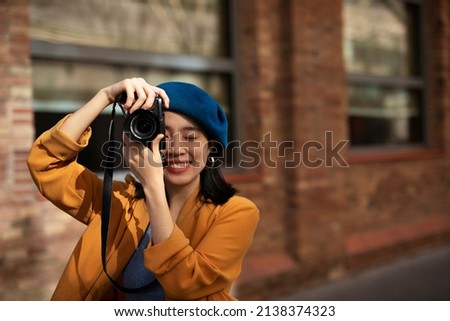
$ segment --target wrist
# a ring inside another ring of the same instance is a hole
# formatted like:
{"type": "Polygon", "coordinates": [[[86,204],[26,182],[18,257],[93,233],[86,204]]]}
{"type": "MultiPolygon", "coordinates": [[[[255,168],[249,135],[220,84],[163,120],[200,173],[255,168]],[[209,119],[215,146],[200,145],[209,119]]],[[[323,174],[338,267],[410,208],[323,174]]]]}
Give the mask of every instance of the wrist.
{"type": "Polygon", "coordinates": [[[150,182],[144,183],[142,185],[144,194],[145,194],[146,199],[150,199],[154,201],[162,201],[160,200],[166,201],[166,196],[165,191],[164,184],[159,184],[153,181],[154,182],[148,183],[150,182]]]}
{"type": "Polygon", "coordinates": [[[108,90],[105,89],[107,88],[102,88],[104,89],[99,90],[96,96],[98,96],[98,98],[103,100],[104,102],[105,107],[111,104],[115,101],[115,97],[111,96],[111,95],[108,90]]]}

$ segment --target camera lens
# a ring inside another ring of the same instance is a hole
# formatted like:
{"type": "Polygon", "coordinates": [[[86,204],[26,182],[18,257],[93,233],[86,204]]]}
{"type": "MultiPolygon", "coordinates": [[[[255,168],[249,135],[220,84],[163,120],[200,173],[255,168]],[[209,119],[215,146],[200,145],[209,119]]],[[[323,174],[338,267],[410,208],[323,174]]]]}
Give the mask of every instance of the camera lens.
{"type": "Polygon", "coordinates": [[[150,137],[154,131],[154,123],[153,123],[148,119],[139,119],[136,121],[135,128],[135,132],[137,136],[144,137],[150,137]]]}
{"type": "Polygon", "coordinates": [[[157,126],[157,120],[155,120],[154,114],[148,111],[144,111],[140,112],[135,112],[130,123],[130,130],[133,136],[139,140],[143,140],[147,141],[149,140],[153,140],[156,134],[157,126]]]}

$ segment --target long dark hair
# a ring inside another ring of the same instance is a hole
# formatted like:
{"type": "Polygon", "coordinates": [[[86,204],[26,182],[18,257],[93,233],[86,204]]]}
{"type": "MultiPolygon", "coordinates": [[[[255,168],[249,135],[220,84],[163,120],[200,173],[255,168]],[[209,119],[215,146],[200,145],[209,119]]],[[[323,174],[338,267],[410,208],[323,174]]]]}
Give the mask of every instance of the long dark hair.
{"type": "MultiPolygon", "coordinates": [[[[212,203],[217,205],[221,205],[225,203],[233,196],[237,193],[237,190],[230,184],[226,181],[221,171],[221,168],[213,161],[209,158],[205,167],[200,174],[200,188],[198,198],[205,203],[212,203]]],[[[135,198],[140,199],[145,198],[142,184],[137,181],[129,174],[128,177],[135,186],[135,198]]]]}
{"type": "Polygon", "coordinates": [[[200,174],[200,187],[199,196],[203,202],[211,202],[217,205],[226,203],[237,191],[232,185],[227,182],[222,174],[221,169],[209,158],[205,167],[200,174]]]}

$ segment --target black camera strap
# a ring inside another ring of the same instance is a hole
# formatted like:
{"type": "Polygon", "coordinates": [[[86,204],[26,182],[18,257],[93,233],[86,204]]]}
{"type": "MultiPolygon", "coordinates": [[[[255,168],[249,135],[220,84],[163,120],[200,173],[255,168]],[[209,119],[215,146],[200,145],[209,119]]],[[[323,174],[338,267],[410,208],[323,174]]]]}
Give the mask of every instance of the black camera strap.
{"type": "Polygon", "coordinates": [[[107,152],[106,161],[103,162],[104,166],[103,195],[102,203],[101,226],[101,253],[103,269],[105,273],[115,288],[125,293],[138,293],[149,289],[158,284],[157,278],[151,282],[141,287],[131,288],[126,287],[120,284],[112,277],[111,277],[107,271],[106,258],[106,254],[110,216],[111,211],[112,193],[113,171],[115,164],[113,154],[114,134],[114,126],[115,108],[118,100],[117,98],[112,107],[111,118],[109,128],[109,138],[107,144],[107,152]]]}

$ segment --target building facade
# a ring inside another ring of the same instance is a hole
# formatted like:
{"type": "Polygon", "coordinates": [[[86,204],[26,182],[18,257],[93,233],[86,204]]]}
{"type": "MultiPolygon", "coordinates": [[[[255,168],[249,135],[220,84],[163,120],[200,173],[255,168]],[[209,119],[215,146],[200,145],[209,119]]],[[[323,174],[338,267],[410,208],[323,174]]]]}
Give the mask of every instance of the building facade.
{"type": "MultiPolygon", "coordinates": [[[[83,74],[77,63],[96,65],[107,59],[119,76],[126,75],[119,52],[133,61],[131,73],[159,74],[153,81],[174,77],[196,80],[209,88],[228,109],[232,125],[233,153],[225,171],[227,178],[246,196],[254,200],[261,210],[261,220],[253,243],[234,291],[239,299],[273,299],[314,281],[340,278],[356,270],[424,248],[450,241],[450,1],[302,0],[233,1],[226,7],[228,28],[222,35],[233,40],[225,45],[215,38],[203,38],[199,43],[214,43],[198,52],[185,44],[178,49],[163,43],[144,58],[138,53],[152,50],[132,47],[124,51],[113,44],[80,43],[88,38],[57,39],[38,27],[39,17],[51,13],[31,0],[8,0],[0,2],[0,74],[3,84],[0,88],[0,154],[0,201],[2,220],[0,226],[0,300],[45,300],[49,298],[72,249],[84,227],[61,213],[39,195],[28,173],[25,161],[35,135],[61,114],[41,106],[61,103],[61,97],[48,97],[47,91],[58,85],[58,92],[69,92],[73,81],[83,74]]],[[[184,6],[214,13],[212,1],[185,1],[184,6]]],[[[63,101],[77,102],[84,89],[80,84],[79,91],[63,101]]],[[[210,28],[222,25],[204,18],[210,28]]],[[[84,78],[91,88],[96,78],[84,78]]]]}

